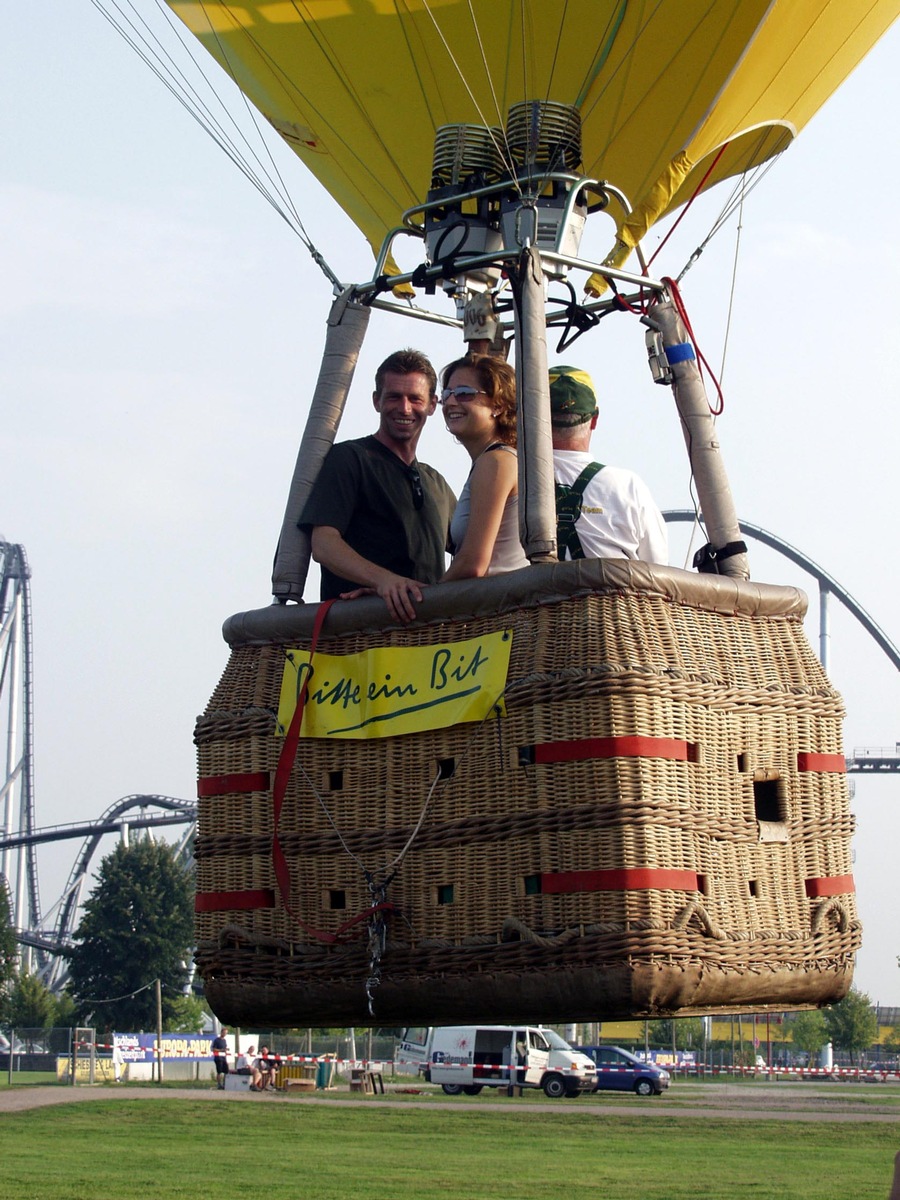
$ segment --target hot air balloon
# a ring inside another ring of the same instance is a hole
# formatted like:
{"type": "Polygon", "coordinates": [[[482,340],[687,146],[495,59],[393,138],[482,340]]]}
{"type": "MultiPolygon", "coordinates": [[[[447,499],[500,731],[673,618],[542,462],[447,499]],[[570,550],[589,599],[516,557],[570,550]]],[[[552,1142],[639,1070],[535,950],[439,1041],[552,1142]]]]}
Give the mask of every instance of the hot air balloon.
{"type": "Polygon", "coordinates": [[[652,223],[706,189],[780,154],[898,14],[897,0],[849,4],[828,0],[309,0],[167,2],[365,234],[377,259],[369,279],[336,289],[322,366],[288,499],[273,575],[274,606],[230,617],[224,628],[231,659],[196,729],[199,763],[197,963],[212,1007],[230,1024],[436,1024],[497,1018],[530,1021],[749,1010],[830,1003],[847,992],[859,936],[850,860],[851,822],[840,736],[841,703],[802,633],[806,599],[797,589],[753,583],[678,288],[649,272],[639,242],[652,223]],[[505,576],[430,588],[413,624],[398,628],[375,597],[324,609],[302,601],[310,552],[296,520],[338,426],[371,306],[416,315],[409,294],[447,294],[446,325],[487,344],[473,313],[514,334],[519,395],[521,540],[532,566],[505,576]],[[574,337],[615,306],[642,321],[653,377],[673,388],[709,540],[699,573],[620,560],[556,561],[545,331],[555,325],[574,337]],[[579,258],[584,227],[600,213],[610,226],[610,252],[600,262],[579,258]],[[547,303],[548,280],[570,288],[571,301],[547,303]],[[419,256],[414,270],[400,271],[398,246],[419,256]],[[512,310],[495,303],[508,285],[512,310]]]}

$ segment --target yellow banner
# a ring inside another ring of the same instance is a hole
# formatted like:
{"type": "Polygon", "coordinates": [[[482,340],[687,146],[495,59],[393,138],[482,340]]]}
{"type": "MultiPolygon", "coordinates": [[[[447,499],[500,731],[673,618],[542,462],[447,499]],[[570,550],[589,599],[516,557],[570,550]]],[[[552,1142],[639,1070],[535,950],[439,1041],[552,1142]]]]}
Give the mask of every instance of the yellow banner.
{"type": "MultiPolygon", "coordinates": [[[[101,1058],[97,1056],[94,1061],[94,1082],[114,1082],[114,1068],[111,1058],[101,1058]]],[[[76,1060],[76,1081],[86,1083],[90,1081],[90,1060],[88,1055],[79,1055],[76,1060]]],[[[56,1075],[58,1081],[69,1081],[71,1077],[71,1059],[67,1056],[58,1056],[56,1060],[56,1075]]]]}
{"type": "Polygon", "coordinates": [[[504,713],[502,694],[506,684],[513,630],[504,630],[479,638],[422,647],[382,647],[341,657],[316,653],[311,667],[307,651],[288,650],[281,688],[277,732],[285,736],[304,682],[309,675],[309,691],[300,731],[302,737],[371,738],[393,736],[482,720],[494,709],[504,713]]]}

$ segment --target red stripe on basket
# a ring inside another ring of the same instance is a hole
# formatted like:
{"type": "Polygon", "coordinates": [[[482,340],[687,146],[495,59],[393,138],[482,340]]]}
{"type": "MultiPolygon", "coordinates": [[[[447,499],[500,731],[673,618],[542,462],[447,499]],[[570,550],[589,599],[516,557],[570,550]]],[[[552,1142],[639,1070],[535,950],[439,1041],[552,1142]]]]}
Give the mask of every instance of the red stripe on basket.
{"type": "Polygon", "coordinates": [[[268,791],[270,776],[268,772],[258,772],[256,773],[233,774],[208,777],[203,777],[198,780],[197,791],[198,798],[205,798],[232,793],[260,791],[268,791]]]}
{"type": "Polygon", "coordinates": [[[806,896],[810,898],[817,898],[851,893],[855,893],[855,887],[853,875],[842,875],[844,876],[808,878],[805,881],[805,888],[806,896]]]}
{"type": "Polygon", "coordinates": [[[201,912],[274,908],[276,904],[274,891],[270,889],[258,889],[228,892],[198,893],[195,897],[195,912],[201,912]]]}
{"type": "Polygon", "coordinates": [[[545,743],[533,746],[533,762],[538,763],[572,761],[593,758],[630,757],[650,757],[670,759],[680,761],[688,761],[690,757],[690,748],[687,741],[660,737],[640,736],[618,736],[614,737],[586,739],[545,743]]]}
{"type": "Polygon", "coordinates": [[[797,761],[799,772],[833,772],[846,773],[846,761],[844,755],[806,752],[798,752],[797,761]]]}
{"type": "Polygon", "coordinates": [[[540,876],[542,893],[548,894],[608,890],[677,890],[700,891],[698,873],[684,870],[643,868],[603,869],[602,870],[547,873],[540,876]]]}

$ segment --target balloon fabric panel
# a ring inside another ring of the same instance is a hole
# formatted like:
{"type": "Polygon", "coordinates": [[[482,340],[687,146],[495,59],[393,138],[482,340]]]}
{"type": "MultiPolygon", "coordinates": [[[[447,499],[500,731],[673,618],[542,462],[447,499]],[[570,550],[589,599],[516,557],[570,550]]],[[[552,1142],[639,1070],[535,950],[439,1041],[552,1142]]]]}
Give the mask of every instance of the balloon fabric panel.
{"type": "Polygon", "coordinates": [[[243,3],[167,1],[172,8],[377,248],[387,230],[399,224],[402,212],[423,201],[429,188],[435,132],[443,124],[469,123],[503,129],[510,106],[522,100],[546,99],[576,105],[581,113],[585,174],[611,181],[642,209],[641,229],[684,201],[695,190],[713,154],[730,143],[704,187],[747,170],[782,150],[899,14],[900,0],[689,0],[309,0],[247,0],[243,3]]]}

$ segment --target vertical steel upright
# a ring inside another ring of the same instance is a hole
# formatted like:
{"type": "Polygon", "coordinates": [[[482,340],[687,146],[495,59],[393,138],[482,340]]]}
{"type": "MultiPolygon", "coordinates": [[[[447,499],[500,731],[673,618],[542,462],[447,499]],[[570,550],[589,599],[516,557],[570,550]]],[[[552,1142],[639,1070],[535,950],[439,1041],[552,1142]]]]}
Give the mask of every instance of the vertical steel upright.
{"type": "MultiPolygon", "coordinates": [[[[31,608],[29,588],[30,570],[23,546],[0,541],[0,705],[7,713],[7,731],[4,775],[0,795],[3,833],[7,836],[31,834],[34,830],[31,608]]],[[[37,929],[41,923],[35,846],[22,844],[18,849],[13,870],[12,853],[6,846],[0,858],[0,869],[9,886],[12,903],[12,919],[16,930],[37,929]]]]}

